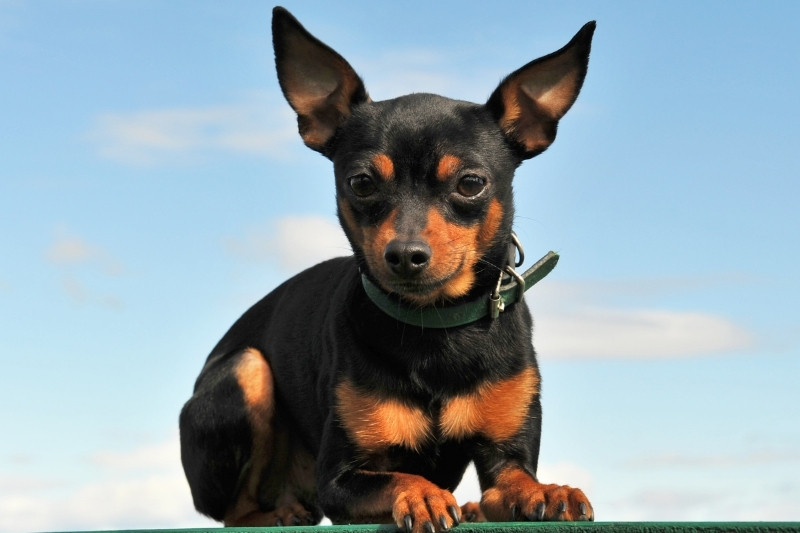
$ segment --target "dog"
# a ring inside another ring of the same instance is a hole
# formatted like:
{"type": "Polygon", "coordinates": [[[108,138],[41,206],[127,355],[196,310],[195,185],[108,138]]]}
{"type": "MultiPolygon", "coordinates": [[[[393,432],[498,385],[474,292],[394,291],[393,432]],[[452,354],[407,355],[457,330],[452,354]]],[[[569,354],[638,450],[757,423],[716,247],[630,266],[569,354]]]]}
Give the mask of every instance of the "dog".
{"type": "MultiPolygon", "coordinates": [[[[541,483],[536,478],[541,429],[540,376],[532,343],[532,318],[520,295],[532,281],[513,270],[522,251],[513,233],[512,177],[519,164],[545,150],[555,139],[558,122],[576,100],[586,73],[595,22],[587,23],[564,48],[526,64],[505,78],[482,106],[425,93],[372,102],[360,77],[343,57],[309,33],[287,10],[274,8],[272,26],[277,73],[282,92],[297,115],[299,134],[306,145],[333,161],[338,217],[354,255],[325,261],[289,279],[244,313],[212,350],[180,415],[182,462],[197,510],[229,526],[270,526],[316,524],[326,515],[335,523],[392,523],[409,533],[431,533],[448,530],[463,521],[594,520],[593,507],[581,489],[541,483]],[[458,504],[452,493],[473,461],[482,491],[480,503],[458,504]]],[[[550,254],[537,267],[551,269],[555,258],[550,254]]]]}

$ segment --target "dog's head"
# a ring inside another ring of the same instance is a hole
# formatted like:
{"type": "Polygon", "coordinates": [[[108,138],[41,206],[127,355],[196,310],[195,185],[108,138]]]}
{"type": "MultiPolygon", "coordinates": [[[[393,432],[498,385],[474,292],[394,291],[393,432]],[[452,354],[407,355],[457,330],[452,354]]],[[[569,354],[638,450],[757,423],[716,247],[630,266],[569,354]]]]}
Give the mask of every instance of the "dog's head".
{"type": "Polygon", "coordinates": [[[594,23],[587,23],[564,48],[527,64],[504,79],[483,106],[430,94],[415,94],[373,103],[356,71],[336,52],[307,32],[289,12],[279,7],[273,11],[273,36],[278,76],[283,93],[298,116],[299,132],[306,145],[334,161],[339,219],[362,269],[383,289],[415,304],[426,305],[467,297],[494,284],[508,254],[513,214],[511,182],[515,168],[524,160],[543,152],[555,139],[558,122],[574,103],[586,74],[594,23]]]}

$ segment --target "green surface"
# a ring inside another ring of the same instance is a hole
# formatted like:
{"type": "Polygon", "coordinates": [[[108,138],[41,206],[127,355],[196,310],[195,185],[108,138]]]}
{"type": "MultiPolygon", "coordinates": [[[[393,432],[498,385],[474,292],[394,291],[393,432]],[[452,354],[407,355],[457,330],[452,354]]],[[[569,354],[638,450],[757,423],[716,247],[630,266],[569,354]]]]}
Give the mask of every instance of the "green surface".
{"type": "MultiPolygon", "coordinates": [[[[568,523],[554,522],[544,523],[497,523],[463,524],[454,529],[453,533],[606,533],[614,532],[627,533],[681,533],[692,532],[707,533],[740,532],[800,532],[800,522],[572,522],[568,523]]],[[[348,525],[346,526],[312,526],[269,528],[211,528],[114,531],[114,533],[143,533],[147,531],[155,533],[251,533],[255,531],[263,531],[267,533],[366,533],[370,532],[389,533],[397,533],[398,529],[392,525],[348,525]]]]}

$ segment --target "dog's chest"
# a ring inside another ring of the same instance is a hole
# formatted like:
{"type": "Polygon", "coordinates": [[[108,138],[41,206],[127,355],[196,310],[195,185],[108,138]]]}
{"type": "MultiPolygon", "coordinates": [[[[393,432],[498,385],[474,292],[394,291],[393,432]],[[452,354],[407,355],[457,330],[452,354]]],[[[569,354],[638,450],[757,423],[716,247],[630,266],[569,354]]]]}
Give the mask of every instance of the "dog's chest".
{"type": "Polygon", "coordinates": [[[387,398],[360,390],[348,381],[341,382],[336,389],[336,409],[339,420],[351,440],[361,451],[371,454],[380,453],[392,446],[398,446],[416,451],[435,441],[463,440],[479,436],[495,442],[502,442],[511,438],[521,430],[527,418],[531,401],[539,389],[539,375],[535,368],[529,367],[516,375],[507,379],[482,385],[467,393],[452,397],[444,401],[439,409],[432,410],[395,398],[387,398]]]}

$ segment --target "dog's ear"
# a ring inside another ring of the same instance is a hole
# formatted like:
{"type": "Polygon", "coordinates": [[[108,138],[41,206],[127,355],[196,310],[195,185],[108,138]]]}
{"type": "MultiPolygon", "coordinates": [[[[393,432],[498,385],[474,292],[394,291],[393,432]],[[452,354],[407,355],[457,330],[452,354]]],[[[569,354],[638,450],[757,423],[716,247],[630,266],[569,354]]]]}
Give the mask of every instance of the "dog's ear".
{"type": "Polygon", "coordinates": [[[353,106],[369,100],[362,81],[345,59],[332,49],[314,37],[284,8],[276,6],[273,10],[272,29],[277,72],[280,85],[285,97],[298,116],[299,132],[306,145],[315,150],[325,153],[325,148],[342,122],[349,116],[353,106]]]}
{"type": "Polygon", "coordinates": [[[578,32],[568,44],[558,51],[530,62],[504,79],[488,100],[487,106],[508,138],[521,149],[521,155],[525,159],[535,156],[545,150],[555,139],[558,122],[575,102],[586,75],[595,22],[589,22],[578,32]]]}

